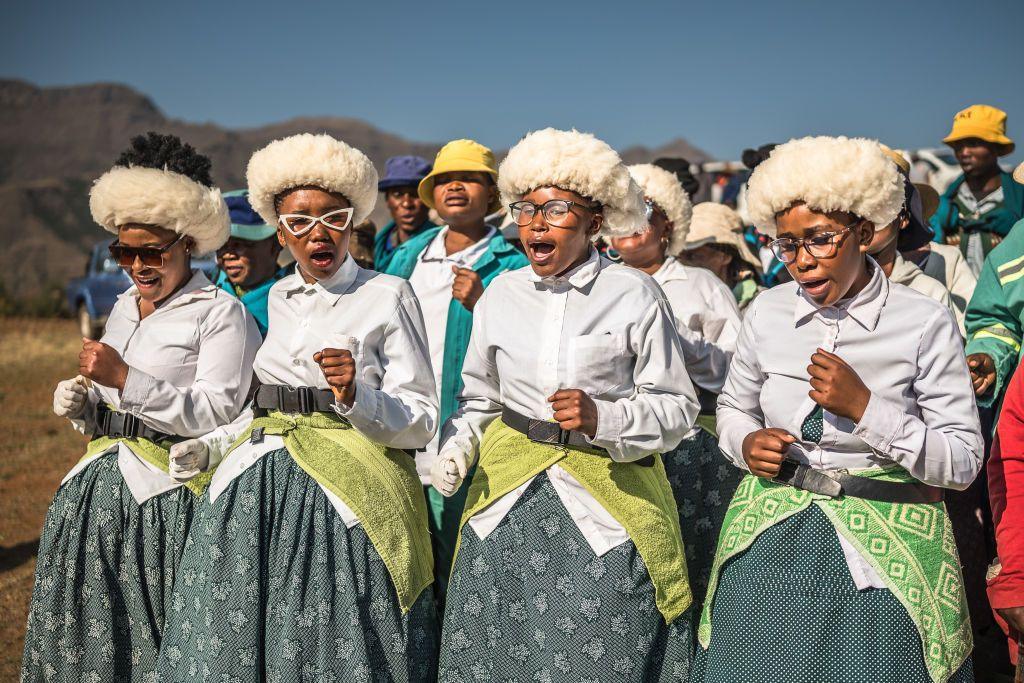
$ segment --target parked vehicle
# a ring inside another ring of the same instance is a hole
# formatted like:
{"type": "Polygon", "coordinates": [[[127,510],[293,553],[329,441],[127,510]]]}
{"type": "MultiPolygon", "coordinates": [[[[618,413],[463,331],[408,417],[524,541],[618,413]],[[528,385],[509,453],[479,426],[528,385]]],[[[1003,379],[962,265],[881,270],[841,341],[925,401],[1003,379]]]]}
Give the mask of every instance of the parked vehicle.
{"type": "MultiPolygon", "coordinates": [[[[70,311],[77,319],[81,335],[89,339],[97,339],[102,336],[106,320],[119,295],[131,286],[131,279],[110,255],[108,247],[114,240],[105,240],[93,245],[84,276],[71,280],[66,287],[66,300],[70,311]]],[[[216,268],[215,260],[208,259],[193,259],[193,266],[204,271],[211,281],[215,280],[216,268]]]]}

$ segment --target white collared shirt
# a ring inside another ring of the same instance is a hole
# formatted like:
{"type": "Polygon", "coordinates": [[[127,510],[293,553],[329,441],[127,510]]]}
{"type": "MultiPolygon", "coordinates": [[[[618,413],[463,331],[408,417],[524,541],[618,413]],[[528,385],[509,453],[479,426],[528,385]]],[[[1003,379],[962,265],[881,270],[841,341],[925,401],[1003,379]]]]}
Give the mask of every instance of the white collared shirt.
{"type": "Polygon", "coordinates": [[[897,251],[889,279],[893,282],[903,285],[928,297],[948,307],[954,314],[961,336],[966,337],[963,312],[953,305],[949,290],[939,282],[926,274],[915,264],[903,258],[901,254],[897,251]]]}
{"type": "MultiPolygon", "coordinates": [[[[137,287],[133,286],[120,295],[111,312],[101,341],[117,351],[130,368],[122,392],[93,383],[88,395],[87,409],[83,419],[73,421],[82,432],[91,433],[95,427],[97,405],[104,403],[137,416],[151,429],[184,437],[197,437],[235,420],[242,410],[251,384],[253,360],[260,345],[260,336],[256,324],[239,300],[212,284],[201,271],[195,269],[189,282],[143,319],[139,315],[137,287]]],[[[119,449],[122,473],[138,502],[180,485],[161,471],[142,462],[125,446],[119,449]]],[[[82,467],[76,467],[68,477],[73,476],[82,467]]]]}
{"type": "MultiPolygon", "coordinates": [[[[475,308],[472,334],[463,371],[463,389],[458,410],[443,428],[441,452],[452,449],[475,454],[484,431],[505,406],[533,419],[552,420],[554,415],[546,398],[561,389],[580,389],[588,393],[598,407],[597,431],[591,443],[607,450],[613,460],[630,461],[673,449],[693,425],[699,408],[686,371],[671,309],[655,281],[640,271],[609,262],[592,249],[589,260],[563,277],[541,279],[529,266],[500,275],[489,286],[475,308]]],[[[556,465],[548,470],[549,477],[584,536],[599,555],[628,538],[623,528],[572,476],[556,465]]],[[[509,494],[469,522],[481,536],[494,529],[526,487],[509,494]]]]}
{"type": "Polygon", "coordinates": [[[949,308],[905,287],[889,282],[874,261],[869,261],[874,273],[863,291],[836,306],[817,308],[794,281],[763,292],[751,305],[744,322],[727,381],[718,400],[717,423],[722,451],[743,469],[742,441],[750,433],[766,427],[784,428],[799,439],[803,421],[813,410],[807,368],[818,346],[839,356],[854,369],[872,394],[859,424],[826,411],[820,443],[798,442],[789,448],[788,457],[819,469],[856,469],[899,464],[918,480],[936,486],[963,490],[973,481],[981,466],[983,445],[971,381],[957,328],[949,308]]]}
{"type": "Polygon", "coordinates": [[[688,373],[693,382],[714,393],[719,393],[724,383],[741,325],[741,316],[734,296],[730,289],[707,269],[686,266],[669,256],[653,277],[663,290],[675,316],[688,373]]]}
{"type": "MultiPolygon", "coordinates": [[[[448,254],[444,243],[450,228],[444,226],[420,254],[409,281],[422,309],[431,363],[437,392],[441,390],[443,363],[449,309],[452,298],[452,289],[455,277],[452,267],[471,268],[486,253],[490,242],[496,231],[492,227],[481,240],[458,252],[448,254]]],[[[430,484],[430,469],[436,457],[439,438],[437,433],[423,452],[416,453],[417,469],[424,486],[430,484]]]]}

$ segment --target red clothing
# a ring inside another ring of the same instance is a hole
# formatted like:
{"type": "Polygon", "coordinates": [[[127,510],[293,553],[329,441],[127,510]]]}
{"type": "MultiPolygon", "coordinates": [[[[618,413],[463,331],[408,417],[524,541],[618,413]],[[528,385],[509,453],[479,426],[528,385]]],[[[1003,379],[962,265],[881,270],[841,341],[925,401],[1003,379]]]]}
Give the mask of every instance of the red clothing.
{"type": "MultiPolygon", "coordinates": [[[[991,606],[996,608],[1024,607],[1024,371],[1018,371],[1014,375],[1007,389],[987,467],[989,494],[1001,569],[997,576],[988,581],[988,594],[991,606]]],[[[1015,639],[1011,638],[1011,659],[1016,663],[1017,656],[1015,639]]],[[[1006,630],[1006,623],[997,615],[1000,624],[1006,630]]]]}

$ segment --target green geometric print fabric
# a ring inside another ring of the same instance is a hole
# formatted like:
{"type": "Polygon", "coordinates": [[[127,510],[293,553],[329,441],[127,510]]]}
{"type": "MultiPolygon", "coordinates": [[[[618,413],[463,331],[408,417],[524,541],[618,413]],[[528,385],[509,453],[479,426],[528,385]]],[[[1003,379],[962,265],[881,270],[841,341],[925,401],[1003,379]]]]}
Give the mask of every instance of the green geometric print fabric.
{"type": "MultiPolygon", "coordinates": [[[[967,660],[973,644],[960,564],[950,523],[943,504],[897,504],[851,497],[830,498],[748,475],[738,487],[724,521],[698,632],[698,640],[705,649],[710,641],[712,625],[711,605],[722,567],[729,559],[746,551],[762,532],[814,504],[818,505],[841,535],[854,546],[871,565],[910,615],[921,637],[925,662],[932,681],[943,683],[967,660]]],[[[911,481],[903,469],[881,469],[850,473],[891,481],[911,481]]]]}

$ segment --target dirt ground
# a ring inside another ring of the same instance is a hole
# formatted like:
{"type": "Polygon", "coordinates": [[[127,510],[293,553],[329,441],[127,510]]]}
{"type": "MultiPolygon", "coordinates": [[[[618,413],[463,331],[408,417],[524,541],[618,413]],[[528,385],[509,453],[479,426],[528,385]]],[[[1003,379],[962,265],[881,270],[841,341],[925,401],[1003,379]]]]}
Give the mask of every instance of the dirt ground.
{"type": "Polygon", "coordinates": [[[69,320],[0,318],[0,433],[5,436],[6,447],[0,461],[0,681],[18,681],[26,616],[31,593],[39,535],[48,506],[63,476],[84,452],[86,438],[74,432],[68,423],[54,416],[51,409],[53,388],[58,381],[75,375],[81,342],[74,322],[69,320]]]}

